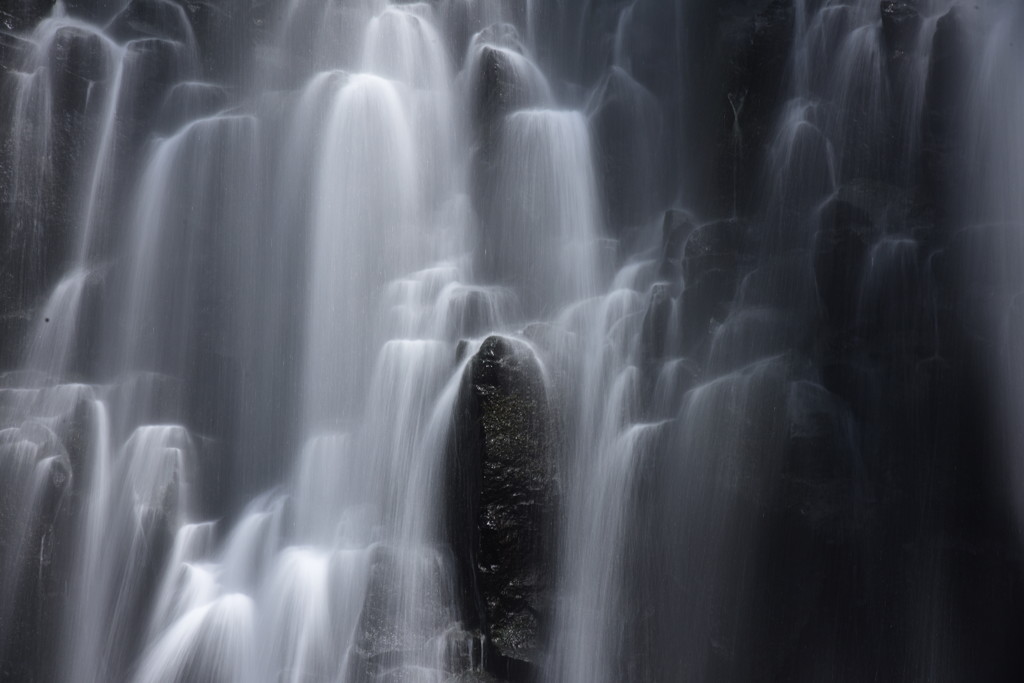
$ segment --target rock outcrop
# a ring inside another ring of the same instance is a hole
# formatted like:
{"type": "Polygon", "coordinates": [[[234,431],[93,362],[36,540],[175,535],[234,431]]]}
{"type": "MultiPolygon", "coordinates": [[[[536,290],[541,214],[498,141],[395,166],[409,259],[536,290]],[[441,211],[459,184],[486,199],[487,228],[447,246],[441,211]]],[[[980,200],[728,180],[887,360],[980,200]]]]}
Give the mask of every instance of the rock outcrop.
{"type": "Polygon", "coordinates": [[[460,566],[461,598],[467,624],[482,629],[488,636],[490,646],[485,654],[485,666],[492,673],[508,680],[525,679],[537,654],[543,624],[550,600],[552,555],[548,546],[552,542],[556,498],[555,473],[556,432],[540,364],[526,343],[495,335],[488,338],[467,365],[456,420],[448,471],[449,538],[460,566]]]}

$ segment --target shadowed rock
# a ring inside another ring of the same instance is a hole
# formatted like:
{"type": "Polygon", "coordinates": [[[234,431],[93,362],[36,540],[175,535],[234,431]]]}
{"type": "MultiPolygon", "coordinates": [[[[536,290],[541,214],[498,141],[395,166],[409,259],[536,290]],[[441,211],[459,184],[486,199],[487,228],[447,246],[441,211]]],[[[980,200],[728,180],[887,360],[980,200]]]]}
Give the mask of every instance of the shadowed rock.
{"type": "Polygon", "coordinates": [[[607,219],[612,230],[620,232],[645,220],[650,216],[657,200],[656,192],[660,158],[661,114],[657,102],[651,94],[620,68],[612,68],[602,80],[589,105],[590,125],[594,139],[607,219]]]}
{"type": "Polygon", "coordinates": [[[36,24],[52,10],[55,0],[9,0],[0,11],[0,28],[16,31],[24,30],[36,24]]]}
{"type": "Polygon", "coordinates": [[[487,653],[486,668],[504,678],[518,679],[527,668],[522,663],[536,660],[542,623],[550,599],[552,520],[556,494],[553,476],[554,429],[540,366],[532,351],[524,343],[494,335],[486,340],[468,365],[458,409],[448,476],[448,514],[450,539],[460,565],[463,603],[467,622],[484,629],[495,649],[487,653]]]}
{"type": "Polygon", "coordinates": [[[880,11],[882,22],[882,32],[885,45],[888,50],[890,59],[902,59],[913,47],[921,27],[922,19],[914,3],[903,0],[883,0],[880,4],[880,11]]]}
{"type": "Polygon", "coordinates": [[[132,0],[111,22],[107,28],[108,34],[115,39],[123,41],[138,38],[164,38],[184,43],[190,41],[192,32],[183,8],[170,0],[132,0]]]}

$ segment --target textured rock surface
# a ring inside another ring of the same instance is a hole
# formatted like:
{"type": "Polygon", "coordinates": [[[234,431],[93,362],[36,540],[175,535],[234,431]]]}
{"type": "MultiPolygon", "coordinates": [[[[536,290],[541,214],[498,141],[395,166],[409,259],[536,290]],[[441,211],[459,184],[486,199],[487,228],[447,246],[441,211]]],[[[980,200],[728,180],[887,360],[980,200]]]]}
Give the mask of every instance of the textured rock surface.
{"type": "Polygon", "coordinates": [[[506,676],[518,667],[504,659],[530,661],[536,657],[540,634],[550,597],[551,557],[546,548],[552,539],[554,505],[556,498],[553,461],[555,438],[553,422],[539,363],[525,343],[493,335],[487,339],[468,365],[458,411],[457,430],[450,469],[449,485],[453,503],[449,522],[453,546],[462,567],[465,602],[470,622],[476,621],[488,634],[497,651],[488,666],[506,676]]]}

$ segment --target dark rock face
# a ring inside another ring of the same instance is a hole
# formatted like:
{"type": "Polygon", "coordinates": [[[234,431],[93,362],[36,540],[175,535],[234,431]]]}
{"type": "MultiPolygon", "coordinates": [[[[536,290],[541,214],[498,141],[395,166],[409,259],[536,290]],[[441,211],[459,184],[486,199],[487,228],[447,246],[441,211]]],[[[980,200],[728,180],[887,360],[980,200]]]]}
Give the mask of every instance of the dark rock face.
{"type": "Polygon", "coordinates": [[[215,85],[197,82],[178,83],[169,89],[161,105],[155,126],[162,131],[173,132],[189,121],[205,116],[210,116],[225,106],[227,99],[225,90],[215,85]]]}
{"type": "Polygon", "coordinates": [[[0,31],[0,75],[7,71],[16,70],[23,62],[32,49],[32,45],[29,41],[14,35],[0,31]]]}
{"type": "MultiPolygon", "coordinates": [[[[90,91],[103,92],[110,60],[106,45],[96,33],[66,27],[57,33],[44,60],[49,74],[37,75],[33,81],[10,78],[0,69],[0,118],[7,126],[0,131],[0,319],[0,367],[13,368],[21,351],[20,347],[34,310],[44,295],[57,282],[73,244],[71,216],[81,176],[79,161],[88,145],[89,136],[83,134],[94,121],[96,107],[88,105],[90,91]],[[36,110],[44,103],[49,103],[49,119],[26,121],[23,112],[36,110]]],[[[4,69],[23,71],[30,69],[35,45],[9,36],[1,39],[4,69]]],[[[102,99],[93,92],[93,101],[102,99]]]]}
{"type": "Polygon", "coordinates": [[[670,285],[666,283],[656,283],[649,293],[646,312],[644,317],[642,331],[642,342],[645,358],[653,360],[662,360],[675,351],[671,344],[673,330],[669,328],[676,301],[672,298],[670,285]]]}
{"type": "Polygon", "coordinates": [[[802,346],[803,331],[786,312],[765,307],[732,310],[723,323],[715,328],[710,340],[708,367],[710,373],[718,374],[744,367],[762,358],[784,353],[802,346]]]}
{"type": "Polygon", "coordinates": [[[476,105],[477,118],[482,122],[492,120],[509,111],[522,100],[521,87],[515,78],[514,71],[507,57],[495,48],[484,48],[481,56],[476,105]]]}
{"type": "Polygon", "coordinates": [[[19,31],[27,29],[35,24],[52,10],[55,0],[12,0],[0,9],[0,29],[19,31]]]}
{"type": "Polygon", "coordinates": [[[489,150],[502,120],[509,113],[520,108],[541,103],[543,93],[540,84],[541,75],[519,54],[517,35],[510,26],[505,32],[501,25],[490,28],[484,35],[485,43],[471,62],[468,86],[474,120],[479,138],[485,151],[489,150]]]}
{"type": "Polygon", "coordinates": [[[655,544],[671,539],[659,555],[670,564],[673,580],[643,587],[660,621],[655,638],[660,642],[678,644],[655,666],[665,667],[647,680],[699,680],[703,681],[764,680],[744,669],[750,661],[749,643],[744,641],[745,604],[755,596],[739,560],[750,552],[738,539],[757,537],[772,496],[781,463],[780,446],[785,433],[781,410],[792,366],[789,362],[772,360],[723,376],[688,394],[678,421],[664,440],[662,452],[642,498],[656,497],[662,514],[652,522],[657,528],[650,537],[655,544]],[[705,548],[706,552],[693,553],[694,548],[705,548]]]}
{"type": "Polygon", "coordinates": [[[697,282],[710,271],[717,269],[735,271],[742,253],[746,227],[742,222],[729,220],[710,223],[699,227],[690,234],[685,244],[683,259],[683,273],[687,282],[697,282]]]}
{"type": "Polygon", "coordinates": [[[662,224],[662,238],[663,260],[680,264],[683,254],[683,248],[689,235],[693,231],[694,226],[689,217],[684,212],[677,210],[669,210],[664,213],[662,224]]]}
{"type": "MultiPolygon", "coordinates": [[[[381,676],[397,676],[408,667],[411,671],[420,662],[433,659],[432,654],[437,645],[432,640],[453,622],[453,596],[447,579],[449,569],[444,556],[405,550],[396,547],[378,546],[372,552],[369,570],[368,588],[358,624],[355,648],[350,661],[350,673],[355,679],[392,680],[381,676]],[[420,592],[414,601],[403,600],[398,587],[407,584],[414,581],[420,592]]],[[[476,633],[449,633],[447,649],[454,672],[470,669],[470,662],[480,662],[480,639],[476,633]]]]}
{"type": "MultiPolygon", "coordinates": [[[[0,554],[0,572],[9,588],[0,599],[0,681],[16,683],[57,681],[58,658],[54,656],[52,646],[61,636],[62,617],[67,606],[67,584],[76,537],[75,532],[83,507],[82,444],[89,439],[88,406],[84,393],[73,399],[53,401],[60,406],[48,427],[31,421],[4,429],[0,444],[0,554]],[[25,458],[25,445],[35,452],[29,460],[25,458]]],[[[17,420],[11,400],[5,394],[0,400],[0,412],[4,420],[17,420]]]]}
{"type": "Polygon", "coordinates": [[[726,319],[742,275],[750,266],[749,260],[748,227],[743,221],[727,220],[705,224],[689,232],[682,247],[682,271],[684,286],[680,296],[679,337],[682,352],[688,356],[698,350],[705,351],[712,328],[726,319]]]}
{"type": "Polygon", "coordinates": [[[860,281],[862,268],[875,232],[874,223],[866,212],[841,199],[829,203],[822,213],[822,224],[816,238],[814,259],[817,289],[825,315],[840,330],[852,317],[857,285],[860,281]]]}
{"type": "Polygon", "coordinates": [[[492,335],[467,365],[449,470],[450,539],[462,572],[462,596],[467,622],[483,628],[495,648],[486,661],[488,670],[503,677],[518,678],[525,662],[534,661],[550,596],[552,527],[555,501],[554,462],[555,431],[539,363],[525,343],[492,335]]]}
{"type": "Polygon", "coordinates": [[[922,125],[922,200],[934,209],[939,228],[949,230],[963,207],[956,203],[961,194],[958,185],[966,160],[965,151],[960,135],[964,128],[965,114],[969,100],[970,85],[965,78],[968,68],[968,41],[960,14],[955,7],[938,19],[930,53],[922,125]]]}
{"type": "Polygon", "coordinates": [[[508,115],[519,109],[544,105],[550,94],[543,76],[522,54],[518,37],[513,27],[498,23],[481,32],[472,46],[463,76],[475,137],[471,188],[474,210],[479,217],[483,239],[494,246],[477,256],[479,271],[485,278],[502,279],[502,266],[497,254],[504,253],[508,230],[509,202],[507,181],[503,179],[503,148],[507,132],[508,115]]]}
{"type": "Polygon", "coordinates": [[[51,69],[58,73],[62,72],[86,81],[97,81],[105,79],[108,69],[107,61],[109,58],[102,37],[97,33],[74,28],[61,28],[51,54],[51,69]]]}
{"type": "MultiPolygon", "coordinates": [[[[651,529],[638,529],[639,557],[663,558],[672,585],[634,587],[637,603],[655,605],[654,649],[668,653],[652,673],[621,680],[812,680],[828,669],[859,679],[879,676],[915,680],[974,678],[979,666],[991,680],[1015,680],[1020,655],[1004,644],[1021,632],[1018,533],[1010,529],[1002,500],[983,500],[997,471],[991,406],[984,397],[982,365],[990,362],[982,310],[991,310],[1007,275],[981,244],[1000,244],[1006,253],[1020,254],[1019,225],[997,236],[994,226],[965,226],[963,170],[971,166],[963,136],[971,107],[972,44],[964,7],[939,18],[931,47],[918,44],[923,22],[915,2],[889,1],[879,4],[886,107],[900,112],[912,95],[909,53],[928,56],[928,74],[920,124],[921,150],[899,172],[886,168],[893,150],[871,147],[869,164],[839,164],[833,184],[828,177],[828,144],[839,145],[840,135],[815,119],[794,130],[786,163],[769,156],[782,125],[793,30],[793,2],[722,3],[718,65],[729,77],[721,94],[714,163],[719,164],[708,215],[737,215],[750,222],[746,231],[727,221],[691,227],[681,211],[665,215],[659,285],[651,290],[644,320],[643,352],[657,361],[681,355],[694,361],[699,386],[687,393],[676,436],[665,439],[663,459],[639,499],[651,498],[651,529]],[[916,650],[921,636],[943,643],[948,670],[936,676],[916,650]],[[673,315],[681,326],[678,349],[667,348],[663,331],[673,315]],[[978,619],[970,634],[928,619],[978,619]],[[679,482],[690,482],[696,490],[681,494],[679,482]],[[718,556],[694,555],[693,548],[705,548],[718,556]],[[738,537],[754,539],[746,548],[735,544],[738,537]],[[771,176],[758,188],[758,172],[771,176]]],[[[904,121],[878,119],[888,141],[917,139],[904,121]]],[[[849,140],[866,140],[855,121],[849,140]]]]}
{"type": "Polygon", "coordinates": [[[184,43],[191,39],[192,31],[182,6],[169,0],[132,0],[111,22],[107,27],[108,34],[116,40],[123,41],[139,38],[164,38],[184,43]]]}
{"type": "MultiPolygon", "coordinates": [[[[70,505],[72,474],[66,455],[55,453],[44,482],[12,480],[9,464],[0,471],[4,486],[0,514],[5,524],[0,539],[0,555],[3,559],[4,581],[17,588],[6,593],[12,602],[0,600],[4,621],[0,634],[0,681],[47,680],[55,664],[47,645],[59,636],[59,618],[64,605],[63,584],[72,529],[70,505]],[[20,483],[22,491],[13,490],[20,483]]],[[[41,472],[45,465],[41,464],[34,468],[33,475],[41,472]]],[[[13,454],[3,451],[5,460],[13,454]]]]}
{"type": "Polygon", "coordinates": [[[184,8],[188,16],[197,45],[204,74],[207,78],[217,82],[227,81],[238,76],[246,46],[255,43],[254,35],[267,23],[264,15],[267,11],[265,2],[237,3],[226,3],[213,0],[197,0],[185,3],[184,8]]]}
{"type": "Polygon", "coordinates": [[[714,159],[717,166],[712,173],[717,180],[712,194],[715,201],[710,208],[717,211],[736,210],[742,213],[752,208],[758,176],[785,97],[787,71],[792,47],[794,14],[792,3],[788,0],[733,3],[731,15],[726,15],[719,33],[717,50],[721,55],[723,74],[718,80],[722,89],[716,100],[716,115],[718,130],[714,159]]]}
{"type": "Polygon", "coordinates": [[[905,0],[882,0],[880,7],[883,37],[891,59],[900,59],[911,49],[916,41],[922,18],[913,3],[905,0]]]}
{"type": "Polygon", "coordinates": [[[131,96],[122,100],[120,114],[131,119],[138,127],[146,129],[167,92],[174,84],[189,73],[190,61],[189,49],[184,44],[163,38],[140,38],[131,42],[128,47],[129,52],[126,78],[131,79],[126,90],[131,96]]]}
{"type": "Polygon", "coordinates": [[[661,137],[661,116],[658,104],[651,94],[620,68],[612,68],[603,78],[591,105],[590,124],[594,136],[598,165],[607,221],[614,231],[619,232],[648,218],[658,198],[656,194],[659,152],[658,143],[661,137]]]}
{"type": "Polygon", "coordinates": [[[702,348],[706,342],[713,326],[725,320],[738,283],[735,271],[723,269],[711,269],[695,282],[686,286],[681,295],[681,341],[683,350],[689,354],[702,348]]]}
{"type": "Polygon", "coordinates": [[[101,23],[110,19],[122,6],[121,0],[65,0],[65,5],[69,13],[74,16],[101,23]]]}

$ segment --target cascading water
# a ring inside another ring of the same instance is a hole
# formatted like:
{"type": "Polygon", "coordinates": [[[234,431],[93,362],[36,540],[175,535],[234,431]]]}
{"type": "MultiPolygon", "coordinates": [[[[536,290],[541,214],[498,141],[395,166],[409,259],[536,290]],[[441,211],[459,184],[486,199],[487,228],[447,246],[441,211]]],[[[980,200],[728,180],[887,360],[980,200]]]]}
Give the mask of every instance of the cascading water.
{"type": "Polygon", "coordinates": [[[1024,581],[1020,367],[1024,151],[1023,14],[1013,0],[560,0],[287,0],[108,0],[19,0],[0,10],[0,677],[2,681],[98,683],[450,681],[1016,681],[1023,671],[1024,581]]]}

